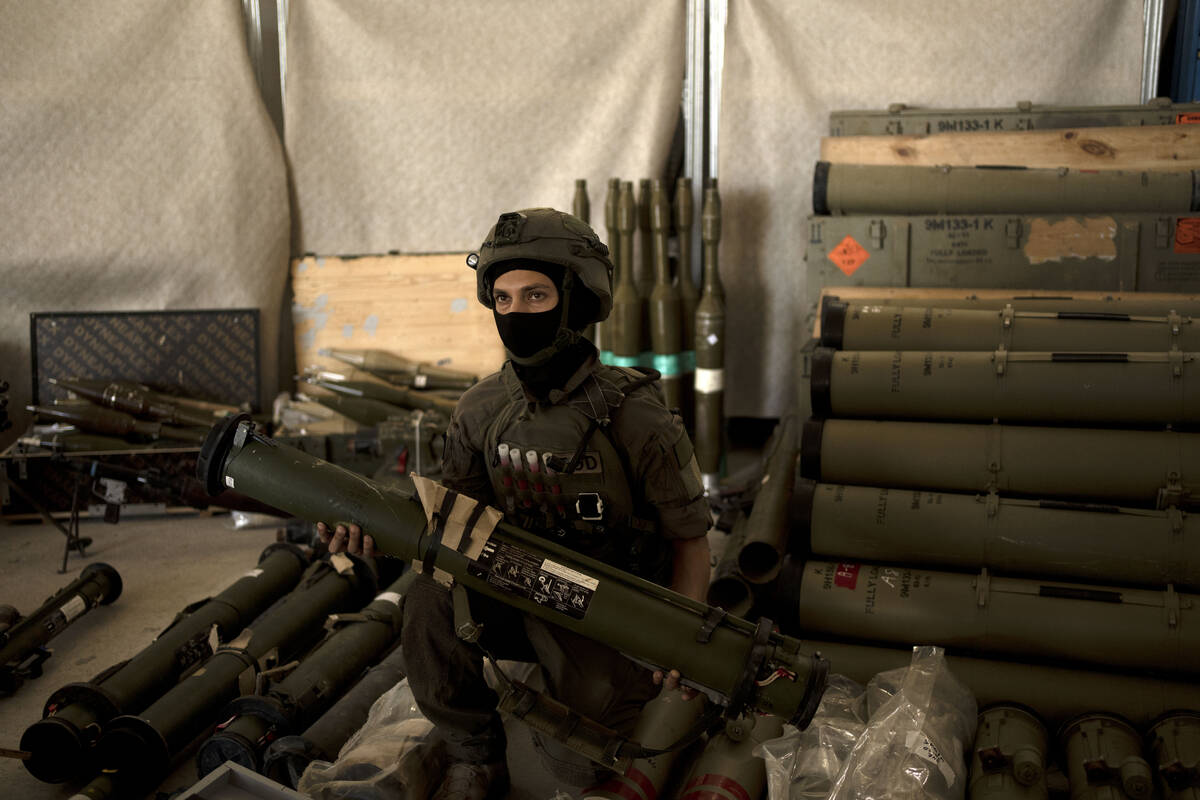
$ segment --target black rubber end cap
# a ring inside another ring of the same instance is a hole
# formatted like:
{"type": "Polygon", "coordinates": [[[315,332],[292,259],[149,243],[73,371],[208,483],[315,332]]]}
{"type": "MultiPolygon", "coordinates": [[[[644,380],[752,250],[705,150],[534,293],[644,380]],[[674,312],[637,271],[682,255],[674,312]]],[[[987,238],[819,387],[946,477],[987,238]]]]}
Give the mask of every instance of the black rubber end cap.
{"type": "Polygon", "coordinates": [[[837,351],[824,347],[814,350],[811,359],[810,384],[812,416],[818,419],[826,419],[832,417],[831,394],[831,386],[832,364],[837,351]]]}
{"type": "Polygon", "coordinates": [[[301,736],[285,736],[276,740],[269,745],[263,757],[262,773],[272,780],[293,789],[309,763],[315,760],[333,760],[320,748],[301,736]]]}
{"type": "Polygon", "coordinates": [[[817,161],[814,172],[812,205],[814,213],[818,215],[830,215],[827,199],[830,168],[830,162],[824,161],[817,161]]]}
{"type": "Polygon", "coordinates": [[[80,578],[88,578],[95,574],[101,575],[108,584],[108,589],[100,599],[100,604],[109,604],[115,601],[121,594],[123,587],[122,579],[116,569],[109,565],[101,562],[95,562],[85,567],[81,574],[80,578]]]}
{"type": "Polygon", "coordinates": [[[123,781],[128,779],[133,790],[145,789],[159,783],[169,772],[172,759],[170,749],[164,737],[147,721],[135,716],[121,716],[111,721],[95,747],[97,761],[103,769],[114,769],[120,773],[123,781]]]}
{"type": "Polygon", "coordinates": [[[809,679],[807,684],[803,703],[797,710],[789,722],[801,730],[806,729],[817,711],[822,697],[825,691],[830,667],[830,662],[818,654],[814,654],[811,658],[809,679]]]}
{"type": "Polygon", "coordinates": [[[813,481],[821,481],[821,455],[824,420],[811,418],[804,423],[801,438],[800,473],[803,478],[813,481]]]}
{"type": "Polygon", "coordinates": [[[845,325],[849,304],[830,297],[825,297],[822,301],[820,314],[821,320],[821,336],[820,343],[822,347],[840,350],[843,346],[845,325]]]}
{"type": "Polygon", "coordinates": [[[241,413],[221,419],[208,433],[197,457],[196,472],[197,477],[209,495],[214,497],[224,491],[223,469],[225,460],[231,448],[238,426],[243,422],[252,422],[251,414],[241,413]]]}
{"type": "Polygon", "coordinates": [[[27,771],[35,778],[46,783],[61,783],[82,778],[88,773],[92,763],[88,757],[89,745],[75,725],[55,717],[48,717],[34,723],[26,729],[21,738],[18,748],[32,755],[23,762],[27,771]]]}
{"type": "Polygon", "coordinates": [[[226,762],[231,761],[259,773],[258,754],[254,744],[239,734],[223,731],[215,734],[203,742],[196,756],[196,765],[198,777],[203,778],[226,762]]]}

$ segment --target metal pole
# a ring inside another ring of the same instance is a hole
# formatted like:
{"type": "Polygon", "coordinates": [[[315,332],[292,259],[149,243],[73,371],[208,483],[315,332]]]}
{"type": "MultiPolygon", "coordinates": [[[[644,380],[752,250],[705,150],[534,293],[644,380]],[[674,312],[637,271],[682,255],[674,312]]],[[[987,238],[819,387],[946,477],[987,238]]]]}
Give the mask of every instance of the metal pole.
{"type": "MultiPolygon", "coordinates": [[[[701,208],[705,173],[705,91],[706,87],[705,54],[706,0],[688,0],[685,45],[685,76],[683,106],[685,133],[684,177],[691,177],[692,204],[694,208],[701,208]]],[[[700,226],[693,226],[690,233],[693,253],[700,253],[702,248],[700,226]]],[[[694,283],[699,284],[701,279],[698,260],[692,267],[694,283]]]]}
{"type": "Polygon", "coordinates": [[[1146,103],[1156,97],[1159,77],[1159,64],[1161,55],[1162,41],[1163,12],[1164,4],[1163,0],[1144,0],[1144,37],[1142,75],[1141,102],[1146,103]]]}
{"type": "Polygon", "coordinates": [[[718,144],[726,26],[728,15],[728,0],[712,0],[708,8],[708,61],[709,65],[708,82],[708,171],[706,177],[714,179],[719,178],[719,151],[718,144]]]}

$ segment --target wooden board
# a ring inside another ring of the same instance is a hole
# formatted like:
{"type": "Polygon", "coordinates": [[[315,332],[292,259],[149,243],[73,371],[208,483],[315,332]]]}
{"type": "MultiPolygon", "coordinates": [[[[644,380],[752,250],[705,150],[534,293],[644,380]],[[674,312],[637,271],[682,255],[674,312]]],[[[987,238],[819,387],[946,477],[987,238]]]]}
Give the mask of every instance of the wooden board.
{"type": "Polygon", "coordinates": [[[960,166],[1003,165],[1048,168],[1064,167],[1078,169],[1119,170],[1180,170],[1200,167],[1200,134],[1187,125],[993,132],[955,133],[914,136],[867,136],[823,137],[820,160],[848,164],[931,166],[943,165],[960,166]]]}
{"type": "Polygon", "coordinates": [[[490,312],[476,300],[475,274],[465,263],[466,253],[453,254],[340,257],[308,256],[292,261],[293,305],[297,367],[300,371],[310,366],[336,367],[340,363],[317,352],[322,348],[383,349],[410,358],[486,375],[497,370],[506,358],[490,312]]]}

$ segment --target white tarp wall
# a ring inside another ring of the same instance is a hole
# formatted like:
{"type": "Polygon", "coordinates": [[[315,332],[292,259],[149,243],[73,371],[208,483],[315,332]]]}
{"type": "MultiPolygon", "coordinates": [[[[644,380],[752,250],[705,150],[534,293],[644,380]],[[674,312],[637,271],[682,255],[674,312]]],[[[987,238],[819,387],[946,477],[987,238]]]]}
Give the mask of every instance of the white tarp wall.
{"type": "Polygon", "coordinates": [[[25,428],[29,416],[20,410],[30,397],[30,312],[260,308],[263,397],[268,400],[275,389],[280,306],[287,272],[289,221],[285,161],[250,70],[240,4],[233,0],[178,3],[159,0],[0,0],[0,277],[0,378],[8,379],[15,427],[0,437],[0,445],[10,442],[25,428]]]}
{"type": "Polygon", "coordinates": [[[1000,107],[1027,100],[1041,105],[1137,104],[1140,100],[1143,27],[1141,0],[835,0],[730,0],[721,109],[719,174],[724,218],[720,256],[728,306],[727,360],[726,407],[730,416],[777,416],[787,409],[795,394],[795,350],[809,335],[798,325],[807,302],[803,259],[813,173],[821,137],[828,134],[828,112],[847,109],[882,109],[895,102],[928,107],[1000,107]]]}

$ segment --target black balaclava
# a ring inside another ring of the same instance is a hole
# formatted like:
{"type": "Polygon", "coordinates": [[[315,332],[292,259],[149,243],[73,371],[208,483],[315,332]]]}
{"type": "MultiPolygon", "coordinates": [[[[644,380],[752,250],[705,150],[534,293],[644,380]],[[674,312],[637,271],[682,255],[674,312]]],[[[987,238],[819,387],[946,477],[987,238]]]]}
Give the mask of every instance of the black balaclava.
{"type": "Polygon", "coordinates": [[[489,278],[493,287],[497,277],[514,270],[525,269],[545,274],[557,289],[559,303],[550,310],[532,313],[527,312],[493,313],[498,332],[518,376],[533,396],[545,400],[551,390],[560,389],[595,350],[594,346],[580,335],[584,326],[576,323],[587,310],[591,293],[585,289],[575,294],[576,283],[574,274],[556,264],[519,260],[495,265],[489,278]]]}

